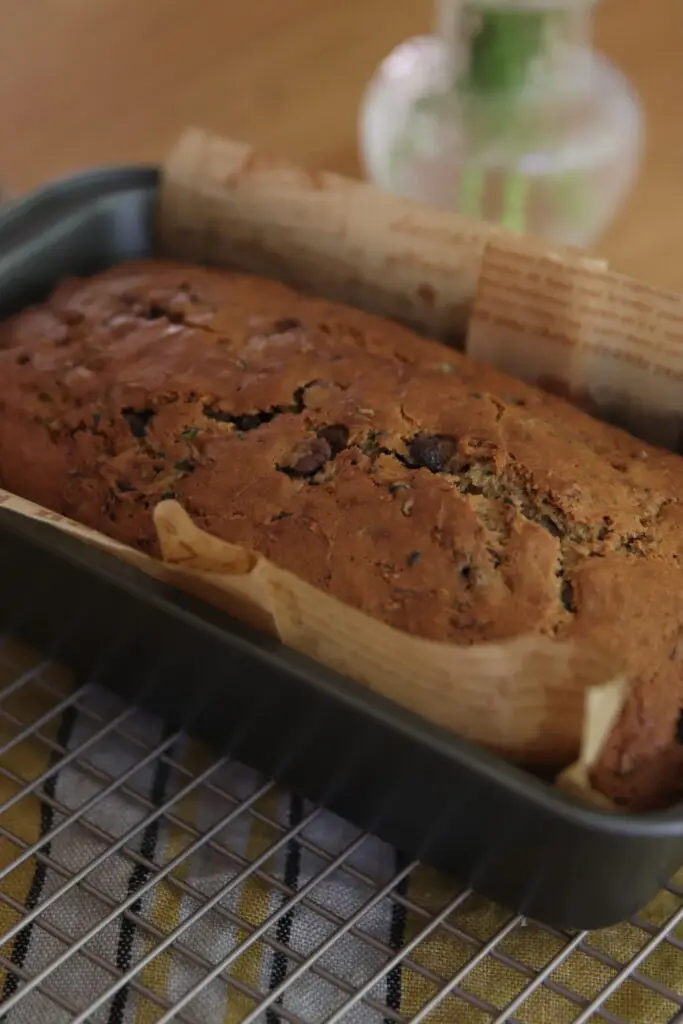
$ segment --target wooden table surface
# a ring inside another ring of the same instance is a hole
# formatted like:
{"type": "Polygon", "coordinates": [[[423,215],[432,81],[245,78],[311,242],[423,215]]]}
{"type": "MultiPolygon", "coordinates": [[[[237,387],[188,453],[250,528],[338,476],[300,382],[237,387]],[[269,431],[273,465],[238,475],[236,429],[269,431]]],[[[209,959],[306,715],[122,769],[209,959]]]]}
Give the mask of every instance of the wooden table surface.
{"type": "MultiPolygon", "coordinates": [[[[161,159],[183,127],[192,123],[346,174],[357,174],[356,115],[362,90],[378,61],[401,39],[429,28],[431,0],[221,0],[2,0],[0,43],[0,178],[16,193],[54,176],[97,163],[161,159]]],[[[683,98],[683,0],[602,0],[597,19],[598,45],[626,71],[642,95],[648,118],[647,152],[641,180],[626,210],[598,248],[617,268],[649,281],[683,290],[683,148],[681,110],[683,98]]]]}

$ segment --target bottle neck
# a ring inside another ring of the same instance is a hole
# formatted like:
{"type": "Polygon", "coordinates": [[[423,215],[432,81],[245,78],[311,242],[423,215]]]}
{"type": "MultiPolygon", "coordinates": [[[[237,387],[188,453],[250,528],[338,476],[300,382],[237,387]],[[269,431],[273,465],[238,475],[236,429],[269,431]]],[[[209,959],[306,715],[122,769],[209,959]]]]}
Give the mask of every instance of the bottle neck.
{"type": "Polygon", "coordinates": [[[437,0],[437,34],[447,43],[452,59],[455,85],[476,95],[487,96],[503,95],[514,96],[522,92],[546,87],[551,79],[562,77],[577,51],[590,45],[591,11],[593,0],[437,0]]]}

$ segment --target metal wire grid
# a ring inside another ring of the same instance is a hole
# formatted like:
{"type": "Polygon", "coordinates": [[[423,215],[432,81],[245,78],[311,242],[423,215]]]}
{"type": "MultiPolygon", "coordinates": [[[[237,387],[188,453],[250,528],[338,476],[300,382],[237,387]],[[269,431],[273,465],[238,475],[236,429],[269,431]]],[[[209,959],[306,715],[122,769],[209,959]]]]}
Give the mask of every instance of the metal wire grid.
{"type": "Polygon", "coordinates": [[[273,784],[222,758],[212,760],[179,733],[163,733],[161,725],[89,684],[74,690],[59,673],[5,641],[0,649],[0,967],[2,1020],[80,1024],[85,1021],[212,1022],[315,1024],[448,1021],[500,1024],[683,1022],[683,942],[676,930],[683,917],[683,889],[673,882],[647,912],[620,928],[594,934],[565,934],[509,914],[412,863],[402,864],[386,846],[315,808],[278,793],[273,784]]]}

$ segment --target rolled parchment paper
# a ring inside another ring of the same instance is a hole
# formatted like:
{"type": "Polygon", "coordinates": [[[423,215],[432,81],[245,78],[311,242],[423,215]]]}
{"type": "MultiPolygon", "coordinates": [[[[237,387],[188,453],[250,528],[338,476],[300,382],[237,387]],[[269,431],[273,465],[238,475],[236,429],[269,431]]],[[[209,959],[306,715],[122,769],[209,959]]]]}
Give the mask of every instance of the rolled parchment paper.
{"type": "MultiPolygon", "coordinates": [[[[462,345],[486,243],[495,238],[515,240],[517,245],[536,253],[548,252],[546,245],[512,235],[498,227],[429,208],[376,190],[372,186],[327,172],[308,170],[279,158],[266,155],[243,143],[221,139],[195,128],[186,130],[166,162],[161,198],[159,235],[162,251],[175,258],[231,267],[279,280],[312,293],[404,322],[435,338],[462,345]]],[[[604,261],[580,257],[576,249],[555,249],[591,267],[605,267],[604,261]]]]}
{"type": "Polygon", "coordinates": [[[617,679],[614,683],[592,688],[588,691],[584,707],[584,718],[581,748],[577,760],[559,774],[556,781],[559,787],[569,794],[576,796],[604,810],[614,810],[615,806],[611,800],[593,788],[591,781],[591,771],[600,758],[605,738],[616,724],[623,706],[624,692],[623,683],[617,679]]]}
{"type": "MultiPolygon", "coordinates": [[[[153,558],[7,492],[0,492],[0,504],[22,515],[47,521],[165,582],[187,590],[276,637],[294,649],[351,678],[427,720],[516,761],[561,768],[578,764],[566,788],[580,792],[626,699],[629,685],[620,665],[601,651],[534,635],[499,643],[465,647],[418,638],[394,629],[323,593],[254,552],[226,543],[200,530],[176,502],[162,502],[154,514],[162,559],[153,558]]],[[[487,317],[487,296],[478,285],[483,260],[507,251],[535,265],[568,266],[591,277],[604,271],[604,264],[567,249],[550,250],[547,246],[376,192],[372,187],[324,173],[314,173],[256,154],[250,147],[190,130],[171,153],[163,175],[158,216],[159,250],[169,257],[226,266],[279,278],[302,288],[408,322],[428,335],[445,338],[464,334],[473,302],[480,316],[487,317]]]]}
{"type": "Polygon", "coordinates": [[[508,240],[500,238],[487,241],[467,333],[466,350],[473,358],[488,362],[511,375],[555,393],[651,443],[679,451],[683,424],[683,295],[647,285],[565,254],[562,258],[521,248],[508,240]]]}

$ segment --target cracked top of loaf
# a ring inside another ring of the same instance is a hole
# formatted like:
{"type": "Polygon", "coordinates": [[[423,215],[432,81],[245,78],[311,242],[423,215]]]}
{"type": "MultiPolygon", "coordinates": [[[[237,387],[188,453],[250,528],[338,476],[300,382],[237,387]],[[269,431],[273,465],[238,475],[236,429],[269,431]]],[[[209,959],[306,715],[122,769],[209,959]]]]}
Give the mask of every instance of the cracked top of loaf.
{"type": "Polygon", "coordinates": [[[625,658],[638,681],[594,781],[606,794],[633,808],[655,806],[683,792],[683,751],[675,736],[683,697],[683,462],[540,392],[387,321],[333,303],[300,295],[280,284],[229,272],[157,261],[124,265],[94,278],[62,283],[45,305],[20,314],[0,327],[0,482],[6,488],[152,554],[157,550],[151,510],[159,499],[176,496],[200,526],[223,538],[250,547],[322,589],[403,631],[462,644],[507,638],[529,631],[593,640],[625,658]]]}

